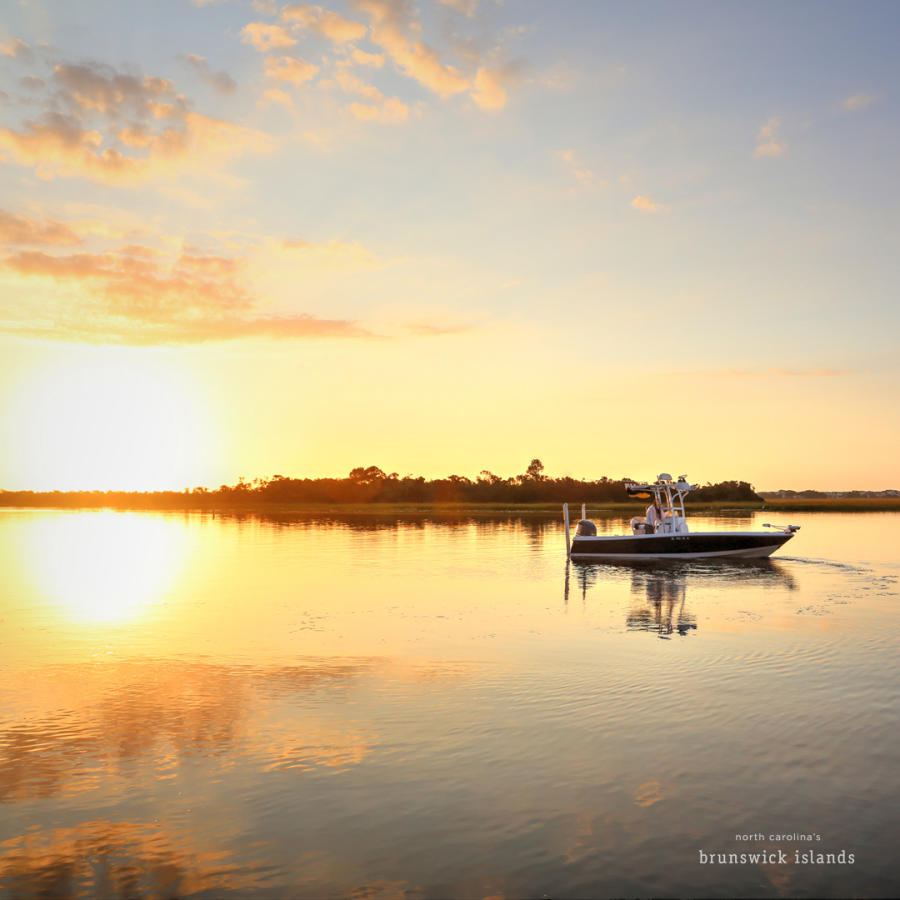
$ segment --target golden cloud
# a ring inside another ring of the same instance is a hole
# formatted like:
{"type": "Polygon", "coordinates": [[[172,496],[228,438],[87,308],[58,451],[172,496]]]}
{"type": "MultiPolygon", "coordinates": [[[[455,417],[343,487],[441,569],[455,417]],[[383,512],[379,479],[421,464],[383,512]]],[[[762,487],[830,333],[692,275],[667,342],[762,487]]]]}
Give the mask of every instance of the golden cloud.
{"type": "Polygon", "coordinates": [[[374,104],[365,104],[357,102],[351,103],[348,108],[352,115],[362,121],[371,121],[389,124],[400,124],[407,120],[409,113],[409,106],[393,96],[382,103],[374,104]]]}
{"type": "Polygon", "coordinates": [[[53,69],[54,81],[64,89],[64,97],[68,102],[86,111],[96,112],[109,118],[116,118],[128,114],[143,119],[155,114],[160,107],[171,107],[171,113],[167,118],[186,110],[184,98],[176,94],[170,81],[156,77],[140,77],[122,73],[107,65],[86,65],[58,64],[53,69]]]}
{"type": "Polygon", "coordinates": [[[319,70],[318,66],[295,57],[270,57],[265,60],[265,73],[267,77],[296,84],[301,84],[313,78],[319,70]]]}
{"type": "Polygon", "coordinates": [[[104,137],[98,130],[85,130],[76,119],[56,113],[47,113],[39,120],[24,123],[24,130],[0,129],[0,148],[7,149],[18,162],[35,167],[38,176],[49,179],[55,176],[84,177],[104,183],[118,184],[139,182],[155,176],[171,174],[193,165],[210,166],[210,155],[226,157],[237,156],[249,151],[265,152],[271,149],[273,142],[267,135],[246,127],[194,113],[187,113],[178,127],[168,127],[156,134],[137,128],[125,128],[114,134],[127,147],[147,151],[145,156],[128,156],[114,146],[103,147],[104,137]]]}
{"type": "Polygon", "coordinates": [[[653,213],[660,211],[661,206],[649,198],[649,197],[638,195],[630,203],[631,207],[640,211],[653,213]]]}
{"type": "Polygon", "coordinates": [[[481,109],[496,110],[502,109],[505,105],[507,100],[507,94],[503,85],[504,79],[502,71],[479,68],[476,73],[472,98],[481,109]]]}
{"type": "Polygon", "coordinates": [[[301,27],[325,37],[336,43],[343,43],[361,39],[366,35],[367,29],[365,25],[359,22],[349,20],[334,12],[318,6],[297,3],[288,5],[283,8],[281,14],[281,21],[297,23],[301,27]]]}
{"type": "Polygon", "coordinates": [[[271,88],[263,91],[259,101],[259,105],[263,106],[272,104],[281,105],[289,109],[293,109],[293,102],[291,96],[284,91],[277,88],[271,88]]]}
{"type": "Polygon", "coordinates": [[[273,48],[280,48],[294,45],[298,42],[283,27],[259,22],[247,24],[241,31],[241,38],[243,42],[249,44],[261,52],[266,52],[273,48]]]}
{"type": "Polygon", "coordinates": [[[271,150],[273,143],[267,134],[191,111],[189,101],[165,79],[121,73],[109,66],[59,64],[53,70],[55,91],[46,97],[46,112],[13,128],[0,128],[0,149],[6,149],[19,164],[34,166],[39,177],[78,176],[109,184],[135,183],[158,175],[170,175],[198,165],[207,170],[215,157],[224,158],[271,150]]]}
{"type": "Polygon", "coordinates": [[[35,250],[18,251],[0,263],[7,274],[70,285],[88,302],[65,297],[43,315],[32,312],[26,322],[7,314],[1,327],[8,332],[83,341],[142,345],[188,343],[249,337],[294,338],[367,336],[371,334],[352,321],[321,319],[307,314],[285,315],[262,315],[255,300],[244,284],[244,259],[183,252],[172,262],[152,247],[130,246],[106,253],[74,253],[57,255],[35,250]]]}
{"type": "Polygon", "coordinates": [[[371,100],[377,101],[382,98],[381,92],[373,86],[366,83],[361,79],[345,68],[339,68],[335,73],[335,80],[344,92],[349,93],[356,93],[371,100]]]}
{"type": "Polygon", "coordinates": [[[17,38],[15,38],[7,42],[0,43],[0,55],[7,56],[16,59],[21,59],[25,61],[32,59],[33,55],[33,51],[27,43],[17,38]]]}
{"type": "Polygon", "coordinates": [[[363,51],[355,47],[349,57],[352,61],[360,65],[370,66],[376,68],[381,68],[384,63],[384,56],[381,54],[374,54],[363,51]]]}
{"type": "Polygon", "coordinates": [[[371,251],[359,244],[335,240],[321,243],[315,243],[299,239],[281,241],[276,248],[284,255],[323,269],[334,269],[345,271],[371,268],[380,265],[378,257],[371,251]]]}
{"type": "Polygon", "coordinates": [[[419,29],[419,22],[408,3],[391,0],[355,0],[354,5],[369,16],[372,22],[370,37],[372,41],[382,47],[404,74],[414,79],[444,98],[469,89],[469,80],[455,67],[443,64],[434,50],[423,42],[412,37],[419,29]]]}
{"type": "Polygon", "coordinates": [[[761,128],[757,135],[758,144],[754,151],[753,157],[757,158],[782,156],[787,150],[787,143],[778,137],[778,132],[781,120],[777,117],[773,117],[761,128]]]}
{"type": "Polygon", "coordinates": [[[67,246],[80,244],[83,240],[69,225],[53,220],[40,221],[24,216],[16,215],[0,210],[0,243],[8,245],[38,245],[67,246]]]}

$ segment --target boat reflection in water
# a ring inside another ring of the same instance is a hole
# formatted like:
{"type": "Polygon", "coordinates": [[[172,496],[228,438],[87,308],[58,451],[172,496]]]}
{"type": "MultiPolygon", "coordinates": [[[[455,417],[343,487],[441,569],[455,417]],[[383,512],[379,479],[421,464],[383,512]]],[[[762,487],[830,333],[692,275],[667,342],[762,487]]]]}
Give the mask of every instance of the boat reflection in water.
{"type": "Polygon", "coordinates": [[[606,579],[620,579],[630,573],[632,603],[626,615],[626,630],[652,632],[662,639],[668,639],[674,634],[685,636],[697,629],[696,614],[686,606],[687,587],[689,583],[699,588],[722,587],[735,584],[760,586],[771,585],[794,591],[797,587],[794,577],[777,563],[764,559],[760,560],[710,564],[683,562],[640,562],[609,564],[586,563],[575,561],[567,562],[564,591],[566,605],[569,600],[571,579],[573,574],[585,603],[589,589],[606,579]]]}
{"type": "Polygon", "coordinates": [[[626,619],[626,627],[630,630],[655,632],[661,638],[668,639],[675,631],[682,636],[697,628],[695,614],[685,609],[686,585],[686,576],[682,574],[673,575],[654,571],[649,573],[633,572],[631,590],[634,604],[626,619]]]}

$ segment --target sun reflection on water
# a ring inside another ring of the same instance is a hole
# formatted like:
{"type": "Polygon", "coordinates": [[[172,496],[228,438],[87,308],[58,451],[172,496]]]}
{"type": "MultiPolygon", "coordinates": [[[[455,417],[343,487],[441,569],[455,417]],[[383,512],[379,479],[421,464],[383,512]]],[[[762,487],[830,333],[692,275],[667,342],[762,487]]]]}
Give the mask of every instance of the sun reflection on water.
{"type": "Polygon", "coordinates": [[[185,547],[183,529],[179,523],[162,517],[103,511],[89,513],[67,514],[33,520],[27,536],[25,562],[39,591],[76,620],[86,623],[114,623],[132,619],[161,598],[180,570],[184,560],[185,547]]]}

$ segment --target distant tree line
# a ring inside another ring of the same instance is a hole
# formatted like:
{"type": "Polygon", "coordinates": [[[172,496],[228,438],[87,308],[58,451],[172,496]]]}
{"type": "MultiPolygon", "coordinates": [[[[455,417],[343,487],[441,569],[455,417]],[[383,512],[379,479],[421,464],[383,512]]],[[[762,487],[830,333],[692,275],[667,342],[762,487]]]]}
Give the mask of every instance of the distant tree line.
{"type": "Polygon", "coordinates": [[[892,489],[877,491],[856,490],[848,491],[821,491],[808,489],[800,491],[788,490],[781,490],[760,493],[764,499],[780,499],[784,500],[803,499],[827,499],[840,498],[859,499],[874,498],[878,499],[900,497],[900,490],[892,489]]]}
{"type": "MultiPolygon", "coordinates": [[[[400,477],[397,472],[387,473],[375,466],[353,468],[346,478],[291,478],[276,474],[270,479],[239,480],[235,485],[222,485],[217,489],[198,487],[184,491],[138,492],[92,491],[62,492],[0,491],[0,506],[117,506],[137,508],[169,508],[235,506],[266,504],[475,503],[513,504],[522,503],[612,503],[628,501],[624,484],[635,480],[630,478],[612,479],[605,476],[593,481],[582,481],[568,477],[552,478],[544,474],[544,467],[540,459],[533,459],[523,474],[504,478],[484,469],[476,479],[456,475],[430,480],[410,475],[400,477]]],[[[763,501],[750,484],[743,481],[727,481],[716,484],[707,484],[689,495],[688,500],[711,501],[763,501]]]]}

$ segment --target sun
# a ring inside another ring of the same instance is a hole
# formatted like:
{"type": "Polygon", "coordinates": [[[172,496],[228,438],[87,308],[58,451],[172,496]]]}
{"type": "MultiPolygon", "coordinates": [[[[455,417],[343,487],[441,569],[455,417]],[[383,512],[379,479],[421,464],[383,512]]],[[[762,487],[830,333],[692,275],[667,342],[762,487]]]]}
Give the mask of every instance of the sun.
{"type": "Polygon", "coordinates": [[[210,414],[191,378],[170,355],[133,348],[86,348],[66,355],[21,381],[6,418],[9,438],[4,451],[6,475],[3,488],[41,490],[176,490],[202,483],[217,454],[210,414]]]}

